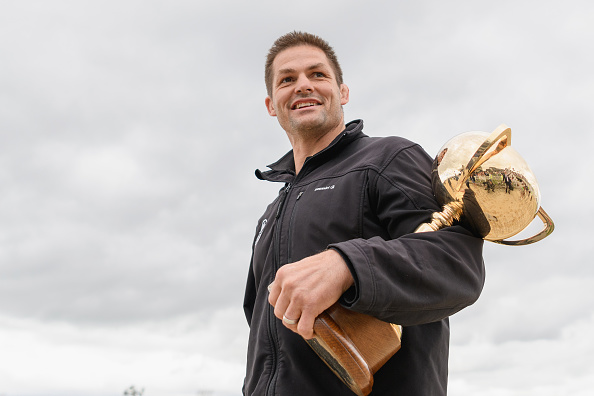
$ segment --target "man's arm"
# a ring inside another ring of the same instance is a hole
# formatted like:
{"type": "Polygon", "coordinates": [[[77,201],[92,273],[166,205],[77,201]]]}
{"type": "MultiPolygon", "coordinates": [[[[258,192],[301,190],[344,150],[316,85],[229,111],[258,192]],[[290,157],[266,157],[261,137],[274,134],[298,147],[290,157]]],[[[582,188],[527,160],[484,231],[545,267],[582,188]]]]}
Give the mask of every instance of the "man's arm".
{"type": "Polygon", "coordinates": [[[482,290],[485,275],[482,254],[483,241],[461,226],[450,227],[436,232],[412,233],[421,223],[429,221],[432,213],[441,210],[433,195],[429,176],[433,162],[419,146],[412,146],[394,156],[390,163],[369,182],[369,200],[375,215],[385,230],[387,234],[365,235],[359,238],[330,245],[346,258],[355,278],[355,296],[344,302],[351,309],[374,316],[387,321],[404,325],[422,324],[442,319],[475,302],[482,290]]]}
{"type": "Polygon", "coordinates": [[[341,251],[349,260],[357,279],[355,296],[347,302],[343,300],[343,305],[358,312],[369,314],[389,322],[407,326],[427,323],[443,319],[474,303],[478,298],[483,288],[485,273],[482,258],[482,240],[473,236],[460,226],[456,226],[439,231],[407,235],[394,240],[384,240],[378,237],[367,240],[362,239],[343,242],[331,246],[341,251]]]}

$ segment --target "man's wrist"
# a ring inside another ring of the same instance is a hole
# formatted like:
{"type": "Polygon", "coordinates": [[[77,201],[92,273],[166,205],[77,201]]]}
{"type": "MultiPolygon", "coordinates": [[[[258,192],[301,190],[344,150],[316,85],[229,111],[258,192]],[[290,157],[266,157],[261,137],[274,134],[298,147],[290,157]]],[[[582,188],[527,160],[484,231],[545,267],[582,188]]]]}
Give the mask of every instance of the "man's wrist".
{"type": "Polygon", "coordinates": [[[351,263],[347,256],[343,254],[340,250],[334,247],[330,247],[326,250],[332,252],[337,255],[337,257],[341,260],[344,265],[344,269],[347,270],[343,273],[342,292],[344,293],[353,288],[356,284],[356,277],[351,263]]]}

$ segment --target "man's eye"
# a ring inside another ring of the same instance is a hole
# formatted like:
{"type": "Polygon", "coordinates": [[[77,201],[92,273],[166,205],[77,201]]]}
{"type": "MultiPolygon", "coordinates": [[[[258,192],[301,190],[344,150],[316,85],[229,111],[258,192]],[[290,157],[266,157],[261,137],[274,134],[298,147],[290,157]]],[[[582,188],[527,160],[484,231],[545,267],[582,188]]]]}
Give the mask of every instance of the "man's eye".
{"type": "Polygon", "coordinates": [[[314,76],[318,78],[322,78],[325,77],[325,74],[321,72],[316,72],[315,71],[314,76]]]}
{"type": "Polygon", "coordinates": [[[292,81],[292,77],[284,77],[281,81],[281,83],[288,83],[292,81]]]}

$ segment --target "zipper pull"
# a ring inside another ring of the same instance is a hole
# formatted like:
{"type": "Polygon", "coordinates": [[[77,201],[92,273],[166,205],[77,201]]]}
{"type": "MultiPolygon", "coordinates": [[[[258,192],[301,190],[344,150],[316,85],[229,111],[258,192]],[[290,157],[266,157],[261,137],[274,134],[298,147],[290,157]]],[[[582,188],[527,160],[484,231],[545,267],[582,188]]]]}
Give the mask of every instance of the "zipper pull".
{"type": "Polygon", "coordinates": [[[285,195],[279,203],[277,210],[276,217],[274,218],[278,219],[280,217],[280,213],[286,199],[288,192],[290,191],[291,185],[292,184],[288,183],[284,190],[284,193],[285,195]]]}

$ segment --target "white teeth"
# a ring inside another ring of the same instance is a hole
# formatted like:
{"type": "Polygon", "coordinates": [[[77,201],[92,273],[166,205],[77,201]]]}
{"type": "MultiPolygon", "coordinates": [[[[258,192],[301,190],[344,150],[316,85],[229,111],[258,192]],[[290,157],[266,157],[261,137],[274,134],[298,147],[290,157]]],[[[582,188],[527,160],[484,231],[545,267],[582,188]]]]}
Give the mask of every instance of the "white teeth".
{"type": "Polygon", "coordinates": [[[299,109],[303,107],[314,106],[317,104],[313,102],[308,102],[306,103],[299,103],[294,107],[297,109],[299,109]]]}

